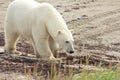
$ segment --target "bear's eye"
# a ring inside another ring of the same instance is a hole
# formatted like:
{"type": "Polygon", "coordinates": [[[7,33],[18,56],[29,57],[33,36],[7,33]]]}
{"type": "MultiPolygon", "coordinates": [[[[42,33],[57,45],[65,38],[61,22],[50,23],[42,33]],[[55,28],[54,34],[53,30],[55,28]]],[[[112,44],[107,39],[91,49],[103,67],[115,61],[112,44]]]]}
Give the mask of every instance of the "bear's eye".
{"type": "Polygon", "coordinates": [[[69,41],[66,41],[66,43],[69,43],[69,41]]]}

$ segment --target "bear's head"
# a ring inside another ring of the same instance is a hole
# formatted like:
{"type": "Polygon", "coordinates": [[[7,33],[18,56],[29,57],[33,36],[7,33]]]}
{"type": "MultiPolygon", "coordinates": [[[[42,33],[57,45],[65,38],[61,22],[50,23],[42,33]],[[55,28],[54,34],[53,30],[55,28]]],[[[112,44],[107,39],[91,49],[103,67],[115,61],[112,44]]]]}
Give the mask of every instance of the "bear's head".
{"type": "Polygon", "coordinates": [[[56,40],[59,45],[59,47],[65,50],[69,53],[74,53],[74,49],[73,45],[74,41],[73,37],[71,33],[71,31],[67,30],[68,31],[64,30],[61,30],[57,31],[57,36],[56,40]]]}

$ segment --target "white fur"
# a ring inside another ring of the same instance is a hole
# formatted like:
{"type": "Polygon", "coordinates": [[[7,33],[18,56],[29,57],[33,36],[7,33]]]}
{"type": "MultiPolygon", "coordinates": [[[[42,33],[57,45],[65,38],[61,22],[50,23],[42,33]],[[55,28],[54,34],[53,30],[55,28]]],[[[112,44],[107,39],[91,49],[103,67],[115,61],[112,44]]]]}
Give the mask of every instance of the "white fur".
{"type": "Polygon", "coordinates": [[[49,55],[52,55],[52,51],[50,50],[54,50],[58,49],[58,44],[62,47],[66,48],[67,51],[73,50],[73,38],[71,33],[68,29],[66,24],[59,12],[51,5],[48,3],[39,3],[33,0],[14,0],[9,6],[7,10],[7,13],[5,21],[5,48],[6,52],[9,52],[14,53],[15,51],[15,44],[19,36],[25,37],[33,42],[33,47],[38,58],[39,56],[39,55],[47,57],[47,58],[51,56],[49,55]],[[70,41],[70,44],[65,44],[66,39],[68,41],[70,41]]]}

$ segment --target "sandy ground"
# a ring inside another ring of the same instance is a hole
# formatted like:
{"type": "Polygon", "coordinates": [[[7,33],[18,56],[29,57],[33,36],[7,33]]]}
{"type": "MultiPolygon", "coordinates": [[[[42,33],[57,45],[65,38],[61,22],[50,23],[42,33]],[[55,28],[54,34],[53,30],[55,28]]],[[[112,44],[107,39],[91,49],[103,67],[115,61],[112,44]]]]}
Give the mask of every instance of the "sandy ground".
{"type": "MultiPolygon", "coordinates": [[[[110,51],[114,53],[116,52],[120,53],[120,1],[118,0],[38,0],[41,2],[48,2],[54,5],[57,9],[63,16],[68,25],[69,29],[73,29],[74,30],[73,34],[75,41],[75,47],[76,53],[80,53],[81,49],[81,47],[85,46],[85,49],[92,50],[110,51]]],[[[4,28],[3,29],[4,18],[6,13],[6,9],[8,5],[12,0],[11,1],[5,0],[0,0],[0,32],[3,32],[4,28]]],[[[5,77],[5,74],[4,76],[0,76],[1,79],[1,77],[5,77]]],[[[11,79],[14,80],[20,80],[18,79],[11,79]]],[[[3,46],[2,44],[1,46],[3,46]]],[[[6,76],[8,76],[7,74],[6,76]]]]}

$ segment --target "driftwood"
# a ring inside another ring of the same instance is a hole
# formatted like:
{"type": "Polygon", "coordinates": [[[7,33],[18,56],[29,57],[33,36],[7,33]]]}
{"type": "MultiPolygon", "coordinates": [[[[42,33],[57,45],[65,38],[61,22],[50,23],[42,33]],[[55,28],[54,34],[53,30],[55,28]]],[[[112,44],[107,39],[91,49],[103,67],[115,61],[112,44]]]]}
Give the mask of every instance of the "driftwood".
{"type": "Polygon", "coordinates": [[[23,62],[26,63],[33,63],[41,61],[40,59],[34,57],[22,56],[13,56],[8,54],[4,52],[1,52],[0,54],[0,58],[4,59],[5,60],[9,60],[9,61],[23,63],[23,62]]]}
{"type": "Polygon", "coordinates": [[[95,67],[96,66],[85,65],[81,64],[79,65],[63,65],[64,68],[69,68],[79,70],[79,72],[83,70],[92,71],[104,71],[106,69],[95,67]]]}
{"type": "MultiPolygon", "coordinates": [[[[111,65],[109,66],[114,66],[120,64],[120,53],[115,52],[115,54],[114,54],[107,52],[100,51],[90,50],[92,51],[87,51],[83,54],[84,53],[78,54],[66,55],[65,53],[63,54],[64,58],[61,56],[60,57],[62,58],[63,62],[62,64],[58,64],[57,62],[56,66],[58,66],[62,68],[69,68],[74,69],[80,72],[80,71],[84,70],[93,71],[102,71],[105,69],[101,68],[97,68],[96,65],[100,65],[100,67],[105,67],[111,65]],[[70,61],[70,63],[66,63],[63,61],[70,61]]],[[[0,52],[0,59],[2,59],[16,63],[29,63],[27,64],[31,63],[29,64],[34,63],[38,63],[40,67],[44,66],[45,71],[46,69],[46,68],[49,69],[46,66],[48,66],[49,68],[50,71],[50,69],[49,65],[50,67],[52,63],[54,63],[48,60],[45,60],[39,59],[35,57],[27,56],[12,56],[4,52],[0,52]]]]}
{"type": "Polygon", "coordinates": [[[7,70],[11,71],[15,71],[14,72],[18,71],[24,73],[27,71],[25,70],[31,70],[33,73],[36,69],[37,72],[35,73],[39,72],[43,72],[41,74],[45,75],[49,73],[47,72],[51,73],[51,67],[56,66],[56,70],[57,72],[60,68],[61,66],[61,64],[59,61],[55,61],[45,60],[39,58],[28,56],[16,56],[10,55],[4,52],[0,52],[0,69],[1,67],[0,71],[4,72],[2,71],[9,71],[7,70]]]}
{"type": "Polygon", "coordinates": [[[113,64],[113,66],[117,64],[120,64],[120,53],[116,52],[111,53],[109,52],[97,51],[99,50],[95,51],[97,50],[90,50],[92,51],[87,51],[83,54],[78,54],[68,55],[66,58],[66,59],[71,60],[75,58],[78,59],[83,62],[89,64],[100,64],[101,62],[101,66],[105,66],[110,65],[112,66],[113,64]]]}
{"type": "MultiPolygon", "coordinates": [[[[112,54],[113,53],[108,54],[110,53],[106,53],[99,51],[88,51],[87,54],[81,54],[77,55],[79,54],[74,55],[76,54],[71,55],[67,55],[66,58],[63,59],[68,60],[79,59],[81,61],[86,62],[87,59],[88,63],[92,63],[96,62],[104,64],[107,64],[105,65],[110,64],[115,65],[116,64],[120,64],[120,55],[119,57],[120,53],[112,54]]],[[[6,53],[2,52],[0,52],[0,58],[2,58],[6,60],[8,60],[14,62],[22,62],[33,63],[35,62],[46,61],[35,57],[23,56],[12,56],[6,53]]],[[[47,59],[46,62],[49,62],[47,59]]]]}

